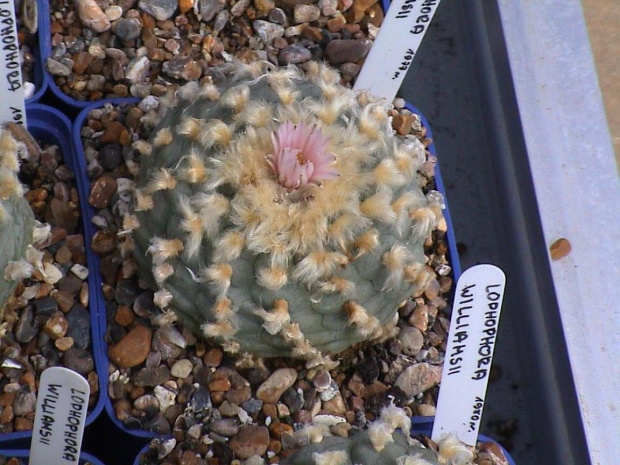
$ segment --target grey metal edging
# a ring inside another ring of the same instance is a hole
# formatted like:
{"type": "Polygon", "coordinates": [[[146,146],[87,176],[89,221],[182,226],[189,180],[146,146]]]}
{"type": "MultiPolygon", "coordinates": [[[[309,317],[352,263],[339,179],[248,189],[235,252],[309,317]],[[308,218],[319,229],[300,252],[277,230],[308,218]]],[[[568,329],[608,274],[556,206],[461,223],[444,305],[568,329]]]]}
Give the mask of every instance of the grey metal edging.
{"type": "Polygon", "coordinates": [[[618,261],[620,254],[620,183],[580,1],[574,0],[549,0],[529,1],[497,0],[498,7],[520,118],[546,249],[557,239],[563,237],[571,242],[572,252],[556,262],[547,257],[561,318],[561,329],[565,339],[590,458],[593,465],[615,464],[620,453],[620,365],[620,275],[618,261]]]}

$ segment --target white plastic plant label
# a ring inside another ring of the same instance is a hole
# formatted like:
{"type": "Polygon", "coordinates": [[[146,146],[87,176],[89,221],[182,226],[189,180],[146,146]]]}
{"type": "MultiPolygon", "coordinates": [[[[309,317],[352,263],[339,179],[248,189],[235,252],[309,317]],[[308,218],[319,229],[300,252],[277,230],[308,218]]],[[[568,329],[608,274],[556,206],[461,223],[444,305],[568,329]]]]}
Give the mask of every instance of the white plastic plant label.
{"type": "Polygon", "coordinates": [[[388,102],[392,102],[396,95],[427,31],[440,0],[396,0],[392,1],[383,21],[377,37],[367,57],[354,85],[354,90],[367,90],[376,97],[385,98],[388,102]]]}
{"type": "Polygon", "coordinates": [[[30,455],[29,465],[78,465],[83,435],[87,415],[90,387],[86,379],[79,374],[69,369],[62,367],[53,367],[45,370],[41,375],[37,400],[30,455]]]}
{"type": "Polygon", "coordinates": [[[459,440],[469,445],[475,445],[479,430],[497,333],[505,287],[506,278],[502,270],[495,266],[487,264],[480,264],[467,269],[461,276],[457,283],[451,319],[446,352],[432,436],[433,441],[438,441],[448,434],[455,434],[459,440]]]}
{"type": "Polygon", "coordinates": [[[17,34],[17,24],[14,0],[0,0],[0,116],[0,124],[11,122],[22,124],[26,124],[26,117],[24,97],[24,87],[22,79],[20,56],[20,49],[17,34]]]}

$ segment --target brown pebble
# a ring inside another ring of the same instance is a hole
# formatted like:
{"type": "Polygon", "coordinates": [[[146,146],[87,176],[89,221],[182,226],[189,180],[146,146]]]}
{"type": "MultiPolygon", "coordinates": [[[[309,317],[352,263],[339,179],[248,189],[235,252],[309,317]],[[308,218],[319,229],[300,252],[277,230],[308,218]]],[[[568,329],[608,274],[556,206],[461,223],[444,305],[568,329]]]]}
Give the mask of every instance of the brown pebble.
{"type": "Polygon", "coordinates": [[[572,249],[570,242],[564,238],[560,238],[553,243],[550,247],[550,253],[552,260],[559,260],[569,255],[572,249]]]}
{"type": "Polygon", "coordinates": [[[7,406],[2,409],[2,411],[0,414],[0,424],[5,425],[6,425],[12,422],[14,418],[14,415],[12,406],[7,406]]]}
{"type": "Polygon", "coordinates": [[[261,456],[265,454],[269,445],[270,438],[268,429],[264,426],[246,425],[241,425],[237,434],[230,439],[229,446],[236,456],[242,459],[247,459],[255,455],[261,456]]]}
{"type": "Polygon", "coordinates": [[[125,327],[131,325],[135,319],[135,315],[131,308],[125,305],[120,305],[118,308],[114,317],[114,321],[121,326],[125,327]]]}
{"type": "Polygon", "coordinates": [[[208,386],[210,391],[228,391],[231,387],[231,383],[228,379],[224,378],[222,379],[217,379],[210,382],[209,382],[208,386]]]}
{"type": "Polygon", "coordinates": [[[293,428],[291,425],[281,422],[275,422],[270,425],[269,429],[273,438],[280,440],[284,434],[293,434],[293,428]]]}
{"type": "Polygon", "coordinates": [[[138,365],[145,361],[150,349],[152,333],[149,329],[141,325],[135,327],[128,333],[116,344],[109,349],[109,356],[111,361],[120,368],[130,368],[138,365]]]}
{"type": "Polygon", "coordinates": [[[52,296],[57,302],[59,307],[63,313],[67,313],[75,303],[75,299],[73,295],[67,290],[59,290],[54,292],[52,296]]]}
{"type": "Polygon", "coordinates": [[[209,367],[213,367],[215,368],[219,366],[222,360],[223,356],[223,351],[219,348],[215,347],[210,349],[204,354],[203,361],[204,365],[209,367]]]}
{"type": "Polygon", "coordinates": [[[107,176],[103,176],[95,181],[92,186],[89,198],[89,204],[95,208],[100,209],[108,207],[112,196],[117,191],[117,183],[115,179],[107,176]]]}
{"type": "Polygon", "coordinates": [[[116,248],[117,238],[116,234],[111,231],[97,231],[93,237],[91,245],[92,248],[96,253],[101,254],[112,252],[116,248]]]}
{"type": "Polygon", "coordinates": [[[16,417],[14,423],[15,431],[29,431],[33,429],[33,420],[29,418],[25,417],[16,417]]]}
{"type": "Polygon", "coordinates": [[[43,329],[52,339],[56,339],[64,336],[68,329],[68,322],[64,316],[60,315],[54,315],[46,321],[43,329]]]}
{"type": "Polygon", "coordinates": [[[100,139],[101,143],[105,144],[119,142],[120,136],[123,130],[126,130],[123,124],[118,121],[112,121],[104,131],[100,139]]]}
{"type": "Polygon", "coordinates": [[[59,350],[63,352],[69,350],[74,345],[74,341],[73,338],[67,336],[63,336],[55,340],[54,344],[59,350]]]}
{"type": "Polygon", "coordinates": [[[396,130],[398,134],[402,135],[406,135],[410,132],[414,122],[415,122],[415,117],[411,114],[405,114],[397,113],[392,120],[392,125],[395,131],[396,130]]]}
{"type": "Polygon", "coordinates": [[[256,392],[256,397],[266,403],[276,404],[284,392],[293,385],[297,377],[297,371],[292,368],[280,368],[272,373],[259,387],[256,392]]]}

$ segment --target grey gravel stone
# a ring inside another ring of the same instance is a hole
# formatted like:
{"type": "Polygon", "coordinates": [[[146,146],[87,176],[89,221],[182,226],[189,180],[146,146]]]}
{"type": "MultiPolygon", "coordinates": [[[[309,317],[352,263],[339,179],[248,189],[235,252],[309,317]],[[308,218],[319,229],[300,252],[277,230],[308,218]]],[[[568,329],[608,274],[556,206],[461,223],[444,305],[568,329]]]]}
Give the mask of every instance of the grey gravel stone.
{"type": "Polygon", "coordinates": [[[329,42],[325,50],[326,55],[330,63],[337,66],[347,62],[355,62],[366,56],[372,45],[372,41],[365,39],[348,40],[336,39],[329,42]]]}
{"type": "Polygon", "coordinates": [[[306,62],[312,58],[312,53],[306,47],[297,44],[293,44],[288,46],[281,50],[278,58],[280,65],[296,64],[306,62]]]}
{"type": "Polygon", "coordinates": [[[277,38],[283,37],[284,33],[284,27],[278,24],[262,20],[255,20],[253,23],[253,27],[257,35],[258,35],[265,45],[270,45],[273,40],[277,38]]]}
{"type": "Polygon", "coordinates": [[[138,4],[138,8],[150,14],[158,20],[161,21],[169,19],[173,15],[176,10],[178,6],[178,0],[140,0],[138,4]]]}
{"type": "Polygon", "coordinates": [[[13,405],[14,416],[22,416],[34,412],[37,398],[35,393],[31,391],[29,386],[25,385],[20,388],[16,395],[13,405]]]}
{"type": "Polygon", "coordinates": [[[91,335],[90,314],[81,304],[75,304],[65,316],[68,322],[68,330],[66,334],[74,340],[74,347],[81,349],[87,349],[91,344],[91,335]]]}
{"type": "Polygon", "coordinates": [[[60,62],[52,58],[48,58],[47,63],[46,61],[47,68],[50,73],[55,76],[71,76],[72,72],[71,68],[60,62]]]}
{"type": "Polygon", "coordinates": [[[66,367],[75,371],[85,376],[94,370],[94,361],[92,355],[87,351],[83,349],[72,347],[64,353],[64,363],[66,367]]]}
{"type": "Polygon", "coordinates": [[[125,77],[131,84],[143,82],[146,78],[150,70],[150,64],[149,59],[145,56],[138,58],[136,58],[130,61],[125,70],[125,77]]]}
{"type": "Polygon", "coordinates": [[[164,383],[170,379],[170,369],[165,365],[161,365],[153,368],[144,368],[142,369],[132,377],[132,382],[139,387],[154,387],[164,383]]]}
{"type": "Polygon", "coordinates": [[[206,22],[211,20],[221,11],[225,8],[226,4],[226,0],[198,0],[197,5],[197,14],[200,20],[206,22]]]}
{"type": "Polygon", "coordinates": [[[139,37],[142,29],[142,26],[140,22],[137,18],[124,18],[115,23],[115,32],[117,37],[124,41],[129,41],[135,39],[139,37]]]}

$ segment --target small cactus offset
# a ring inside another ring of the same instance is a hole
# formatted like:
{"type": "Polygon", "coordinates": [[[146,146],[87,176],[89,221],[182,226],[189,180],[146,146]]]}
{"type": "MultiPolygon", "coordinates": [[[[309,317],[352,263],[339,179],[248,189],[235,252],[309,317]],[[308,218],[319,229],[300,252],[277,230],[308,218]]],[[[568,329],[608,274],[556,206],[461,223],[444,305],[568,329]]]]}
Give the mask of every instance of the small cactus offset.
{"type": "Polygon", "coordinates": [[[6,304],[20,280],[31,276],[34,268],[27,258],[33,239],[33,234],[35,223],[34,215],[28,203],[24,198],[21,184],[17,176],[19,168],[19,145],[8,130],[0,128],[0,273],[0,321],[3,317],[6,304]]]}
{"type": "Polygon", "coordinates": [[[427,448],[410,436],[411,421],[403,409],[390,405],[382,410],[380,418],[371,423],[368,429],[354,432],[347,437],[332,436],[326,426],[319,424],[311,424],[295,433],[296,440],[306,444],[284,461],[281,465],[437,465],[441,464],[462,465],[471,464],[474,456],[472,448],[462,443],[455,436],[448,436],[438,443],[438,452],[427,448]]]}
{"type": "Polygon", "coordinates": [[[422,245],[441,217],[441,205],[426,198],[416,183],[416,170],[424,160],[424,146],[416,139],[396,136],[390,125],[387,104],[341,86],[337,72],[318,64],[311,64],[305,75],[294,67],[265,73],[257,66],[245,68],[221,86],[186,87],[162,116],[149,143],[139,142],[134,145],[142,153],[141,180],[135,194],[135,212],[125,218],[125,229],[133,232],[134,256],[155,290],[155,303],[161,307],[173,309],[180,321],[197,333],[217,341],[229,352],[249,353],[258,357],[290,356],[327,364],[327,355],[338,353],[358,342],[389,336],[400,303],[427,283],[433,272],[426,267],[422,245]]]}

